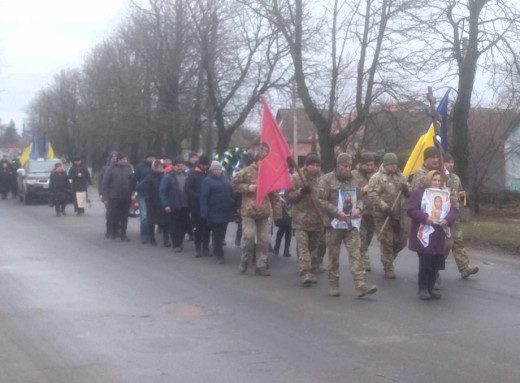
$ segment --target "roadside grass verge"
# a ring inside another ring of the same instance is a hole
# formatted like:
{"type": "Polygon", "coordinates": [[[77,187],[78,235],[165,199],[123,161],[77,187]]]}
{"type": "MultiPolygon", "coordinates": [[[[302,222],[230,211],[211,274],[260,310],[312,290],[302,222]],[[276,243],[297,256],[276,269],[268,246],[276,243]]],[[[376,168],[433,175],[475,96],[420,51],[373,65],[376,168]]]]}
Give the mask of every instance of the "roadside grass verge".
{"type": "Polygon", "coordinates": [[[520,219],[501,218],[490,216],[473,217],[470,222],[462,223],[463,232],[465,241],[470,244],[498,247],[512,254],[520,255],[520,219]]]}

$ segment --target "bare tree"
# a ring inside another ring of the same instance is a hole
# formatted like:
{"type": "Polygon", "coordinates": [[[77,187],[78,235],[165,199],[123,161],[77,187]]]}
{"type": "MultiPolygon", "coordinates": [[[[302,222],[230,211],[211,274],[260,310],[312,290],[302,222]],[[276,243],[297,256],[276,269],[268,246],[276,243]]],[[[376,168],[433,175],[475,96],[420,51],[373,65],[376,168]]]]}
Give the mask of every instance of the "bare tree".
{"type": "Polygon", "coordinates": [[[427,2],[421,12],[409,14],[416,24],[408,28],[411,44],[420,43],[418,51],[422,53],[413,57],[409,56],[403,62],[412,67],[411,60],[420,68],[421,75],[431,79],[436,78],[444,83],[454,77],[458,84],[458,91],[452,114],[453,126],[453,138],[451,149],[456,160],[457,170],[464,184],[468,184],[470,151],[468,128],[468,120],[477,73],[488,73],[493,77],[498,63],[507,61],[506,53],[518,50],[518,44],[520,13],[516,2],[504,0],[432,0],[427,2]]]}
{"type": "Polygon", "coordinates": [[[208,115],[210,122],[214,118],[217,136],[217,153],[222,153],[227,150],[233,133],[245,122],[251,111],[258,102],[259,95],[274,87],[282,86],[286,78],[283,66],[279,65],[287,52],[278,32],[272,29],[265,19],[258,15],[249,8],[236,1],[221,0],[217,1],[196,0],[191,11],[192,21],[196,28],[202,66],[205,72],[207,93],[213,114],[208,115]]]}
{"type": "Polygon", "coordinates": [[[393,35],[389,25],[392,20],[397,20],[402,12],[411,10],[415,1],[383,0],[357,0],[305,3],[301,0],[287,1],[273,0],[247,1],[250,6],[269,20],[275,28],[282,32],[289,47],[294,69],[294,73],[299,97],[307,114],[316,127],[318,134],[323,167],[329,171],[334,165],[335,146],[343,142],[357,131],[364,123],[374,102],[386,94],[392,94],[392,81],[389,70],[387,76],[382,70],[385,65],[390,65],[389,57],[392,49],[397,49],[399,42],[393,35]],[[350,116],[346,125],[339,130],[334,130],[334,122],[338,115],[346,115],[350,116]]]}

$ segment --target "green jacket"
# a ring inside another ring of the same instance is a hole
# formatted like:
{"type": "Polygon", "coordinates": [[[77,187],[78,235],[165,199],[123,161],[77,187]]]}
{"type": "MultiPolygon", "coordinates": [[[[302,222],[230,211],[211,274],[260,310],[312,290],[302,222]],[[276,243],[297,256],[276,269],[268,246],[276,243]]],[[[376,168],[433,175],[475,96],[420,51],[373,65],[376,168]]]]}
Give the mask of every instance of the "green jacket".
{"type": "Polygon", "coordinates": [[[324,225],[327,227],[331,227],[331,222],[335,217],[336,219],[339,212],[338,205],[339,194],[341,190],[350,189],[356,189],[357,203],[356,207],[363,211],[363,199],[358,197],[362,195],[361,194],[357,181],[352,175],[351,173],[343,180],[338,178],[335,170],[322,176],[319,181],[318,186],[318,202],[323,214],[324,225]]]}
{"type": "MultiPolygon", "coordinates": [[[[389,207],[391,208],[400,192],[400,185],[406,182],[405,178],[399,169],[396,173],[390,173],[382,164],[377,172],[370,178],[368,194],[373,210],[373,216],[380,218],[385,218],[384,210],[389,207]]],[[[393,215],[395,219],[400,218],[406,214],[407,204],[407,198],[401,194],[393,209],[393,215]]]]}
{"type": "Polygon", "coordinates": [[[272,208],[274,220],[282,218],[282,211],[281,200],[278,191],[270,192],[262,202],[261,206],[256,206],[256,192],[250,192],[247,187],[252,184],[257,184],[258,172],[258,165],[254,162],[253,164],[242,169],[231,181],[231,186],[234,191],[241,193],[241,216],[257,219],[268,218],[271,214],[271,210],[272,208]]]}
{"type": "MultiPolygon", "coordinates": [[[[301,178],[297,172],[292,176],[291,181],[292,187],[285,192],[285,197],[292,205],[292,228],[297,230],[312,231],[322,231],[324,226],[320,217],[313,206],[310,195],[302,195],[300,191],[303,187],[303,183],[301,178]]],[[[310,177],[305,168],[301,170],[307,185],[311,186],[312,194],[314,197],[316,202],[317,189],[319,180],[323,173],[319,172],[318,176],[310,177]]]]}

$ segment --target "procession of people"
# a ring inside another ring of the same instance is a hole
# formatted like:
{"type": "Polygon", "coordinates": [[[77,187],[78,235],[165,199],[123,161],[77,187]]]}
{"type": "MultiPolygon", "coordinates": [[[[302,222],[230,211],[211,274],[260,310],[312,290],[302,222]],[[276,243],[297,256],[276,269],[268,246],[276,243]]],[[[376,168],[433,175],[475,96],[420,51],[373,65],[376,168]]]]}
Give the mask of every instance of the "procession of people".
{"type": "MultiPolygon", "coordinates": [[[[183,254],[185,237],[194,241],[194,258],[213,256],[221,264],[226,262],[224,247],[228,223],[234,221],[239,223],[235,245],[242,247],[238,271],[244,275],[251,264],[256,276],[271,276],[268,253],[278,255],[284,238],[283,255],[290,258],[291,237],[295,236],[298,271],[302,287],[309,287],[318,283],[317,274],[327,270],[329,295],[335,297],[340,295],[340,244],[345,244],[356,297],[360,298],[377,292],[377,286],[367,281],[372,269],[367,249],[375,235],[380,245],[380,257],[385,279],[396,279],[395,261],[405,246],[419,255],[418,295],[421,300],[440,299],[440,270],[445,269],[445,258],[452,252],[462,278],[467,278],[480,270],[470,264],[465,248],[458,214],[461,208],[460,198],[465,195],[459,178],[453,172],[453,157],[448,153],[443,154],[434,146],[424,149],[422,164],[408,181],[399,168],[397,156],[393,153],[385,153],[378,169],[373,153],[362,152],[353,171],[353,158],[347,153],[338,153],[334,170],[326,174],[321,172],[321,161],[317,153],[308,153],[299,172],[291,171],[290,188],[270,191],[261,203],[257,204],[258,165],[262,158],[260,153],[245,153],[238,163],[246,165],[241,169],[237,166],[225,169],[223,163],[205,154],[190,153],[188,161],[179,156],[160,156],[149,150],[134,171],[123,152],[111,152],[104,167],[100,171],[98,181],[99,198],[106,207],[106,238],[127,242],[131,240],[127,233],[129,211],[133,191],[137,192],[137,199],[140,212],[140,243],[158,246],[156,232],[163,236],[162,246],[183,254]],[[278,228],[274,248],[270,245],[274,224],[278,228]]],[[[66,215],[66,205],[72,201],[77,215],[83,215],[88,200],[87,189],[92,184],[89,171],[79,157],[73,157],[73,165],[67,173],[61,163],[55,163],[49,182],[49,205],[55,208],[57,216],[66,215]]],[[[11,188],[13,170],[8,162],[2,161],[0,171],[0,191],[4,199],[11,188]]]]}

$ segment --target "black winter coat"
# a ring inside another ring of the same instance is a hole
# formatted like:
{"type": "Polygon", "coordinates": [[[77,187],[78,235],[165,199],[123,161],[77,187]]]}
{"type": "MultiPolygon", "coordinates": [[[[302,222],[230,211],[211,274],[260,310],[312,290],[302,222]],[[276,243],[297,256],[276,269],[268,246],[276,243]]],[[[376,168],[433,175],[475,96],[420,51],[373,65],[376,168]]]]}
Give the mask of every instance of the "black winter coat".
{"type": "MultiPolygon", "coordinates": [[[[144,180],[152,171],[151,168],[151,164],[145,161],[144,161],[139,164],[135,170],[134,175],[134,184],[138,184],[144,180]]],[[[136,189],[141,197],[145,197],[146,199],[146,192],[143,190],[139,190],[139,188],[136,188],[136,189]]]]}
{"type": "Polygon", "coordinates": [[[107,169],[103,177],[102,194],[103,200],[107,201],[110,199],[130,199],[132,191],[134,186],[133,181],[133,171],[129,165],[119,165],[115,164],[107,169]]]}
{"type": "Polygon", "coordinates": [[[233,192],[227,176],[224,174],[218,177],[211,173],[202,181],[200,196],[200,216],[205,219],[210,223],[223,223],[230,222],[232,219],[234,206],[233,192]]]}
{"type": "Polygon", "coordinates": [[[138,193],[146,195],[147,218],[150,224],[167,225],[169,221],[169,216],[165,211],[159,196],[159,186],[164,173],[153,172],[152,170],[137,186],[136,189],[138,193]]]}
{"type": "Polygon", "coordinates": [[[200,167],[196,166],[196,167],[190,170],[187,177],[184,190],[188,197],[191,214],[196,216],[200,216],[200,193],[201,187],[203,180],[207,177],[207,172],[202,171],[200,167]]]}
{"type": "Polygon", "coordinates": [[[70,168],[69,173],[69,177],[72,181],[72,188],[74,192],[86,192],[88,185],[92,185],[90,174],[86,166],[81,164],[78,166],[74,165],[70,168]]]}
{"type": "Polygon", "coordinates": [[[55,204],[61,202],[65,202],[69,201],[70,197],[70,184],[69,179],[67,175],[64,171],[58,172],[53,171],[50,176],[49,183],[49,190],[50,194],[49,197],[49,201],[55,204]]]}
{"type": "Polygon", "coordinates": [[[12,181],[13,177],[13,173],[10,167],[5,168],[1,166],[0,167],[0,192],[5,193],[7,193],[11,186],[12,181]]]}

